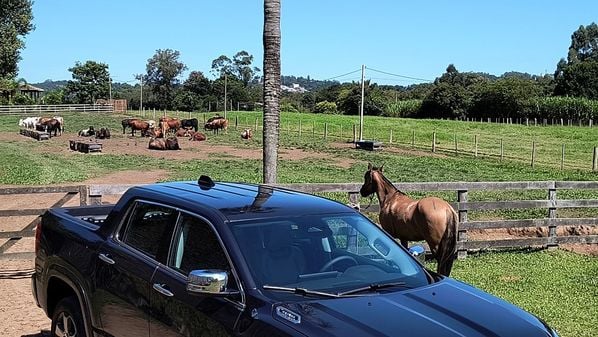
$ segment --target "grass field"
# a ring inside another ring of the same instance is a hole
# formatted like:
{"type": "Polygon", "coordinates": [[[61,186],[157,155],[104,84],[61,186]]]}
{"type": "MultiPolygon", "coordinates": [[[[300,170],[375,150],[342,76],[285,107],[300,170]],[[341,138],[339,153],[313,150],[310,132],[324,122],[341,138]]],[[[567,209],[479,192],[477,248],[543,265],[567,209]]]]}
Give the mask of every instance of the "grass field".
{"type": "MultiPolygon", "coordinates": [[[[400,142],[400,148],[377,152],[361,151],[335,146],[334,143],[345,143],[353,138],[352,125],[359,122],[356,116],[338,116],[283,113],[281,117],[281,152],[294,148],[319,152],[320,156],[297,160],[279,160],[279,179],[281,183],[342,182],[361,182],[368,162],[385,165],[385,174],[394,182],[438,181],[597,180],[598,174],[591,171],[591,149],[598,144],[598,129],[572,127],[530,127],[511,125],[366,117],[365,138],[377,138],[387,143],[391,128],[394,142],[400,142]],[[450,148],[456,133],[463,149],[470,151],[465,141],[478,134],[480,152],[494,153],[501,138],[506,152],[511,157],[501,161],[494,156],[481,155],[476,159],[471,153],[454,155],[450,150],[436,154],[430,154],[431,135],[435,130],[439,146],[450,148]],[[538,145],[538,165],[533,169],[526,160],[532,140],[540,144],[551,144],[558,147],[558,152],[544,150],[546,145],[538,145]],[[567,159],[564,171],[560,169],[560,143],[567,143],[567,159]],[[416,147],[411,149],[412,130],[416,130],[416,147]],[[328,138],[324,139],[324,124],[328,122],[328,138]],[[349,166],[338,166],[338,160],[349,161],[349,166]]],[[[508,300],[543,318],[563,336],[595,336],[598,328],[598,259],[561,251],[517,252],[478,254],[456,262],[453,276],[508,300]]],[[[4,136],[0,146],[0,184],[34,185],[79,182],[116,171],[161,169],[168,172],[167,180],[197,179],[200,174],[208,174],[216,180],[231,180],[257,183],[261,181],[261,160],[236,158],[226,153],[211,155],[208,161],[185,158],[183,151],[179,160],[166,160],[143,154],[121,156],[108,154],[67,156],[53,154],[51,143],[24,141],[17,133],[19,116],[0,116],[0,132],[14,132],[14,137],[4,136]]],[[[252,112],[230,112],[228,117],[232,121],[229,133],[208,137],[206,144],[223,144],[249,149],[261,149],[261,125],[250,142],[240,142],[239,131],[234,132],[234,121],[254,129],[256,118],[261,124],[261,114],[252,112]]],[[[116,138],[123,138],[120,121],[125,115],[87,114],[65,114],[66,126],[70,135],[91,125],[109,127],[116,138]]],[[[501,192],[483,191],[470,193],[469,200],[546,199],[546,191],[529,191],[501,192]]],[[[469,218],[516,218],[545,217],[544,210],[502,210],[501,211],[472,213],[469,218]]],[[[559,191],[559,198],[598,199],[598,191],[559,191]]],[[[580,210],[559,210],[559,217],[573,211],[574,216],[595,216],[598,212],[594,209],[580,210]]],[[[347,196],[340,194],[325,195],[345,202],[347,196]]],[[[455,200],[453,193],[438,193],[445,199],[455,200]]],[[[59,139],[67,146],[68,134],[59,139]]],[[[204,114],[194,114],[202,122],[204,114]]],[[[180,117],[189,117],[181,112],[180,117]]]]}

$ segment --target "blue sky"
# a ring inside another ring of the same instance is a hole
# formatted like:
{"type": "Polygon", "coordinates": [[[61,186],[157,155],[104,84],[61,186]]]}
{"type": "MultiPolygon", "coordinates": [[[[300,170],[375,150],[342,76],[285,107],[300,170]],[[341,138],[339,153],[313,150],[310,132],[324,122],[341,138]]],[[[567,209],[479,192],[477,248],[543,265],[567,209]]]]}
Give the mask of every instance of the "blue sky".
{"type": "MultiPolygon", "coordinates": [[[[579,26],[598,21],[598,0],[496,0],[414,1],[392,0],[282,0],[281,30],[282,34],[282,75],[309,76],[315,79],[328,79],[360,69],[361,65],[392,74],[432,80],[444,72],[448,64],[453,63],[459,71],[476,71],[499,75],[510,70],[536,74],[553,73],[560,58],[566,57],[571,35],[579,26]]],[[[114,82],[134,82],[134,74],[144,73],[147,60],[159,49],[171,49],[180,51],[180,60],[189,67],[183,78],[192,70],[201,71],[210,78],[211,61],[222,55],[232,56],[238,51],[245,50],[254,56],[254,65],[262,69],[263,0],[178,0],[174,1],[140,0],[35,0],[33,8],[35,30],[26,36],[18,74],[32,84],[48,79],[57,80],[71,79],[70,67],[77,61],[84,62],[90,60],[107,63],[114,82]]],[[[366,77],[378,83],[405,85],[419,82],[409,79],[366,70],[366,77]]],[[[342,81],[359,81],[359,72],[336,79],[342,81]]]]}

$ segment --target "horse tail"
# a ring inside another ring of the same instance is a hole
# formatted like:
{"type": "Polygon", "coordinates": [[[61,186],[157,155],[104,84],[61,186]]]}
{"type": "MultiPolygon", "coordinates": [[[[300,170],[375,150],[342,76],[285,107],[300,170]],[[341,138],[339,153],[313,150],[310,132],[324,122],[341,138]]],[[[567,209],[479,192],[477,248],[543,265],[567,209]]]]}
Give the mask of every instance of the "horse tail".
{"type": "Polygon", "coordinates": [[[456,212],[451,208],[446,211],[448,219],[445,231],[438,246],[437,256],[438,264],[437,272],[445,276],[449,276],[452,268],[457,246],[457,237],[458,217],[456,212]]]}

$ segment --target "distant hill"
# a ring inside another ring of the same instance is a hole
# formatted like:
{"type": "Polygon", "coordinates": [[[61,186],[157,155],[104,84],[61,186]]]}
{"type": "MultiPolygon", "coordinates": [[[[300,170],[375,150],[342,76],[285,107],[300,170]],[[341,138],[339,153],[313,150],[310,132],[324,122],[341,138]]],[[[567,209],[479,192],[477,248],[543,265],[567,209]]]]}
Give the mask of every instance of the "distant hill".
{"type": "Polygon", "coordinates": [[[39,83],[29,83],[34,86],[45,90],[46,91],[50,91],[62,88],[66,85],[68,81],[67,80],[63,80],[55,81],[48,79],[43,82],[39,83]]]}

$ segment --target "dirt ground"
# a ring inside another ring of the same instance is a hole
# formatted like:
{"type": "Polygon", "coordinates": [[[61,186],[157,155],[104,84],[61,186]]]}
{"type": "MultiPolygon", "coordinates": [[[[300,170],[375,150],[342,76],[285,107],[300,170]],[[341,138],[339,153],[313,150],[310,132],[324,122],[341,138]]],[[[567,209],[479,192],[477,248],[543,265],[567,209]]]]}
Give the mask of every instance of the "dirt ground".
{"type": "MultiPolygon", "coordinates": [[[[30,276],[33,272],[33,261],[31,257],[7,258],[0,255],[0,336],[44,337],[49,335],[50,321],[42,310],[35,305],[31,292],[30,276]]],[[[200,159],[224,153],[228,156],[242,158],[261,159],[261,150],[252,148],[240,149],[231,147],[195,142],[188,142],[184,139],[182,146],[186,157],[200,159]]],[[[153,171],[127,171],[115,173],[83,182],[83,184],[134,184],[153,183],[168,176],[168,172],[163,170],[153,171]]],[[[176,151],[149,151],[145,140],[122,137],[106,141],[101,155],[107,153],[143,153],[162,158],[173,158],[181,155],[176,151]]],[[[32,198],[28,196],[0,196],[0,210],[49,207],[60,198],[62,194],[46,194],[32,198]]],[[[542,233],[521,232],[511,233],[503,231],[467,232],[471,240],[486,239],[499,239],[517,236],[527,236],[542,235],[542,233]]],[[[21,230],[25,225],[34,220],[36,216],[2,218],[0,232],[21,230]]],[[[295,149],[281,149],[281,158],[292,160],[299,160],[307,158],[319,158],[323,154],[295,149]]],[[[5,253],[24,253],[33,252],[34,238],[23,238],[8,249],[5,253]]],[[[569,245],[563,248],[598,257],[598,245],[569,245]]],[[[61,142],[52,140],[47,142],[45,146],[52,147],[66,155],[85,155],[69,150],[64,144],[64,137],[61,142]]],[[[333,158],[335,164],[341,167],[350,167],[354,162],[348,159],[333,158]]],[[[14,133],[0,133],[0,141],[14,139],[14,133]]],[[[115,203],[120,196],[103,196],[103,202],[115,203]]],[[[73,198],[66,206],[76,206],[79,202],[78,198],[73,198]]],[[[0,246],[5,243],[7,239],[0,239],[0,246]]],[[[338,147],[346,147],[346,144],[337,144],[338,147]]]]}

